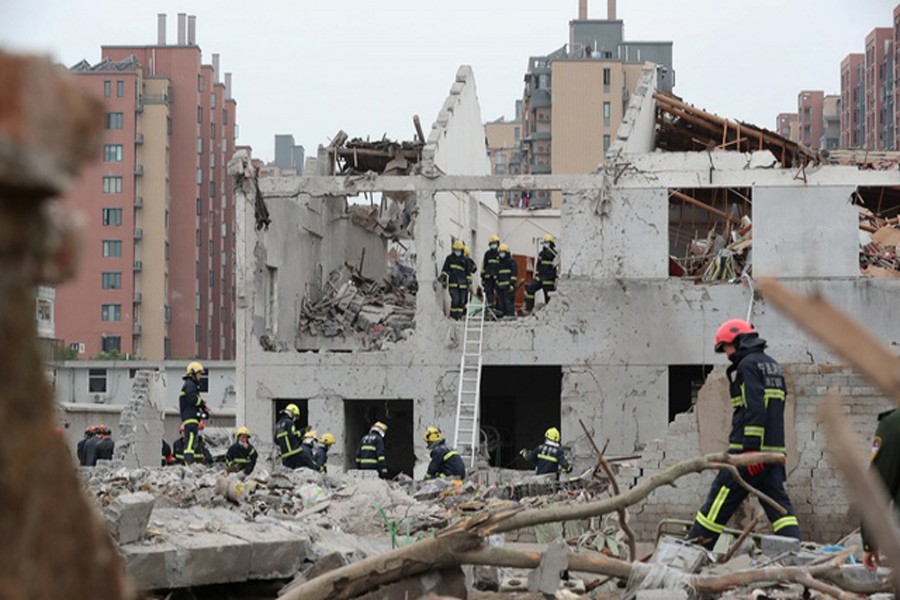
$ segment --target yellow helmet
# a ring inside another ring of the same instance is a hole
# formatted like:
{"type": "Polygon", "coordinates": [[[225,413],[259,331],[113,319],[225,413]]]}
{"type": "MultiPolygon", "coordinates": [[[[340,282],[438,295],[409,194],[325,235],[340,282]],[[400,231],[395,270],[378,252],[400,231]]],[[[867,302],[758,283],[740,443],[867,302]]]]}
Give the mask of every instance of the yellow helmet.
{"type": "Polygon", "coordinates": [[[452,245],[452,250],[457,251],[455,250],[460,250],[460,251],[464,250],[465,246],[464,242],[459,239],[455,239],[452,245]]]}
{"type": "Polygon", "coordinates": [[[300,411],[299,407],[295,404],[291,403],[285,407],[284,411],[290,414],[295,417],[300,417],[300,411]]]}
{"type": "Polygon", "coordinates": [[[499,244],[501,240],[498,234],[492,234],[488,239],[488,244],[497,243],[499,244]]]}
{"type": "Polygon", "coordinates": [[[308,439],[310,438],[314,440],[318,441],[318,436],[316,431],[314,430],[309,430],[304,433],[303,437],[304,439],[308,439]]]}
{"type": "Polygon", "coordinates": [[[555,237],[549,234],[547,234],[543,236],[542,241],[542,242],[549,243],[555,243],[555,237]]]}
{"type": "Polygon", "coordinates": [[[554,427],[550,427],[545,433],[545,438],[550,441],[554,442],[559,443],[561,439],[560,431],[554,427]]]}
{"type": "Polygon", "coordinates": [[[186,375],[190,376],[196,373],[204,373],[205,369],[201,363],[196,361],[193,361],[188,364],[186,368],[186,375]]]}
{"type": "Polygon", "coordinates": [[[384,433],[386,433],[388,426],[382,422],[378,422],[374,423],[371,428],[372,429],[379,429],[384,433]]]}
{"type": "Polygon", "coordinates": [[[471,252],[469,248],[467,248],[469,247],[464,245],[463,250],[464,257],[465,256],[467,257],[471,256],[471,252]]]}
{"type": "Polygon", "coordinates": [[[320,440],[323,445],[329,446],[334,444],[335,440],[334,436],[330,433],[326,433],[322,435],[320,440]]]}
{"type": "Polygon", "coordinates": [[[509,253],[510,251],[509,246],[505,244],[500,244],[499,248],[499,252],[504,252],[509,253]]]}
{"type": "Polygon", "coordinates": [[[432,443],[441,441],[443,438],[441,431],[437,428],[433,426],[429,426],[426,430],[423,436],[426,443],[432,443]]]}
{"type": "Polygon", "coordinates": [[[249,430],[246,426],[241,426],[243,427],[238,428],[235,434],[237,438],[238,437],[245,435],[249,437],[251,434],[249,430]]]}

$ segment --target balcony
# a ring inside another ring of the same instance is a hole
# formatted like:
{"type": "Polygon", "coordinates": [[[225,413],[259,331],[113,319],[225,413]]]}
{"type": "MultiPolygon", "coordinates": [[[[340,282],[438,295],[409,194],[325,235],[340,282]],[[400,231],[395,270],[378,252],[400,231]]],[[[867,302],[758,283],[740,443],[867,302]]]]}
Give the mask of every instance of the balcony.
{"type": "Polygon", "coordinates": [[[144,137],[142,133],[136,133],[135,138],[135,144],[138,145],[142,145],[144,142],[144,137]]]}
{"type": "Polygon", "coordinates": [[[142,328],[140,324],[139,323],[135,323],[134,322],[132,331],[133,335],[138,336],[140,336],[142,332],[142,328]]]}
{"type": "Polygon", "coordinates": [[[134,240],[141,240],[143,237],[143,232],[141,228],[135,228],[134,231],[134,240]]]}
{"type": "Polygon", "coordinates": [[[142,176],[144,172],[143,167],[141,164],[136,164],[134,170],[134,175],[137,176],[142,176]]]}
{"type": "Polygon", "coordinates": [[[134,207],[137,208],[142,208],[143,206],[143,200],[142,196],[135,196],[134,199],[134,207]]]}
{"type": "Polygon", "coordinates": [[[531,165],[531,174],[551,174],[551,165],[547,164],[541,164],[537,163],[531,165]]]}
{"type": "Polygon", "coordinates": [[[152,104],[163,105],[171,103],[171,94],[166,93],[164,94],[144,94],[142,97],[142,102],[146,104],[152,104]]]}
{"type": "Polygon", "coordinates": [[[140,292],[136,291],[135,293],[134,291],[133,303],[136,304],[141,304],[142,302],[142,292],[140,292]]]}
{"type": "Polygon", "coordinates": [[[143,266],[142,261],[139,260],[135,260],[133,264],[133,271],[136,272],[141,272],[143,266]]]}

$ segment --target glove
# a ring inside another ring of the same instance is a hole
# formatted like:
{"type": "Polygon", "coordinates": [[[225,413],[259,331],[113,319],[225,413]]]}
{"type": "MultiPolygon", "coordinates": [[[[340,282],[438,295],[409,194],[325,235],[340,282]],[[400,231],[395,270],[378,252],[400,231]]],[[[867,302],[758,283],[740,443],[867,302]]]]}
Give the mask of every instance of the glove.
{"type": "Polygon", "coordinates": [[[524,459],[525,457],[526,459],[528,450],[526,449],[521,449],[519,452],[519,453],[524,459]]]}
{"type": "MultiPolygon", "coordinates": [[[[750,476],[756,476],[763,472],[764,466],[761,462],[756,464],[752,464],[747,466],[747,471],[750,476]]],[[[757,453],[757,450],[749,450],[744,452],[744,454],[757,453]]]]}

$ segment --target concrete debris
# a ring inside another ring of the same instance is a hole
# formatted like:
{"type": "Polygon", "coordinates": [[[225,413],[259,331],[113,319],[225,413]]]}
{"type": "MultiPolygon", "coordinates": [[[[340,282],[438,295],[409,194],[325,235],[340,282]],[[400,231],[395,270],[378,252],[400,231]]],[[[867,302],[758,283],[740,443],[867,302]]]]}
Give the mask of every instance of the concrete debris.
{"type": "Polygon", "coordinates": [[[348,135],[341,130],[335,137],[328,149],[334,160],[339,174],[344,175],[372,172],[385,175],[406,175],[411,173],[416,165],[421,161],[424,141],[420,140],[399,142],[385,138],[374,142],[358,138],[348,139],[348,135]]]}
{"type": "Polygon", "coordinates": [[[155,501],[153,495],[143,492],[124,494],[118,497],[105,508],[104,513],[111,536],[122,545],[139,540],[146,532],[155,501]]]}
{"type": "Polygon", "coordinates": [[[738,225],[726,233],[727,239],[714,228],[710,229],[705,237],[694,238],[689,244],[687,256],[681,257],[670,256],[670,276],[693,278],[697,283],[739,282],[742,276],[752,272],[752,224],[749,218],[745,216],[738,225]]]}
{"type": "Polygon", "coordinates": [[[881,218],[863,206],[858,206],[860,223],[860,269],[864,275],[874,278],[900,278],[900,218],[881,218]]]}

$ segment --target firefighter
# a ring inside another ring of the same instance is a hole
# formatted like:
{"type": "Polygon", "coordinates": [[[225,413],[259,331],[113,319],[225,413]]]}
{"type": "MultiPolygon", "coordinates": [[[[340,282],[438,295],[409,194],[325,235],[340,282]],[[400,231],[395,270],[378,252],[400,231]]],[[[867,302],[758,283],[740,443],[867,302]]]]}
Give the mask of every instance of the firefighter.
{"type": "Polygon", "coordinates": [[[300,466],[315,471],[320,471],[319,467],[315,459],[316,446],[318,442],[318,437],[317,432],[311,429],[307,429],[303,435],[299,457],[300,466]]]}
{"type": "Polygon", "coordinates": [[[85,446],[89,440],[93,438],[96,433],[94,425],[88,425],[85,429],[83,438],[77,443],[76,452],[80,467],[81,466],[86,466],[85,455],[85,446]]]}
{"type": "Polygon", "coordinates": [[[281,416],[276,424],[275,435],[277,445],[278,445],[283,466],[293,469],[299,468],[301,465],[299,455],[302,449],[302,440],[301,435],[296,426],[296,422],[300,417],[300,409],[296,404],[290,403],[281,412],[281,416]]]}
{"type": "Polygon", "coordinates": [[[172,445],[173,461],[174,464],[182,465],[185,464],[184,451],[186,446],[185,431],[184,425],[183,424],[179,426],[180,437],[174,441],[172,445]]]}
{"type": "Polygon", "coordinates": [[[449,290],[451,302],[450,317],[459,320],[464,316],[471,276],[469,272],[469,260],[464,256],[465,244],[460,240],[455,240],[452,245],[452,252],[446,257],[439,280],[443,286],[449,290]]]}
{"type": "Polygon", "coordinates": [[[519,454],[527,461],[535,460],[536,464],[536,469],[535,473],[538,475],[554,473],[558,477],[560,470],[565,473],[570,473],[572,469],[560,444],[561,436],[559,431],[556,427],[552,427],[545,431],[545,441],[532,450],[522,449],[519,454]]]}
{"type": "Polygon", "coordinates": [[[204,464],[210,465],[214,462],[213,457],[207,445],[204,432],[206,425],[205,421],[200,421],[198,426],[197,445],[195,452],[195,460],[204,464]]]}
{"type": "Polygon", "coordinates": [[[179,403],[181,418],[185,436],[184,463],[189,465],[196,461],[202,461],[202,455],[197,445],[199,425],[200,421],[208,417],[209,413],[205,403],[200,396],[199,386],[204,370],[201,363],[195,361],[188,364],[183,378],[184,382],[180,394],[179,403]]]}
{"type": "Polygon", "coordinates": [[[164,440],[162,440],[161,459],[161,466],[164,467],[172,464],[176,461],[171,446],[164,440]]]}
{"type": "MultiPolygon", "coordinates": [[[[878,415],[878,423],[872,448],[871,461],[871,467],[880,478],[893,502],[895,512],[900,506],[900,410],[893,409],[882,413],[878,415]]],[[[863,563],[868,570],[876,570],[880,560],[879,552],[864,524],[861,531],[863,540],[863,563]]]]}
{"type": "Polygon", "coordinates": [[[105,427],[101,424],[92,426],[93,435],[85,441],[83,448],[84,458],[84,462],[83,466],[95,466],[97,458],[97,449],[100,439],[100,431],[105,427]]]}
{"type": "Polygon", "coordinates": [[[497,287],[496,285],[499,267],[499,255],[500,237],[495,234],[488,237],[488,249],[485,253],[483,258],[481,270],[481,279],[487,305],[492,308],[497,308],[497,287]]]}
{"type": "Polygon", "coordinates": [[[557,270],[555,262],[557,254],[554,237],[548,234],[542,238],[542,248],[536,260],[535,276],[527,287],[525,295],[525,310],[529,312],[533,310],[535,302],[535,295],[539,290],[543,290],[545,303],[549,303],[550,297],[550,292],[556,290],[557,270]]]}
{"type": "Polygon", "coordinates": [[[241,471],[249,475],[254,469],[257,461],[258,455],[256,450],[249,440],[251,434],[247,427],[241,426],[235,433],[236,440],[228,449],[226,453],[225,460],[226,467],[230,471],[241,471]]]}
{"type": "Polygon", "coordinates": [[[433,426],[429,426],[423,436],[430,453],[431,460],[428,466],[425,478],[430,479],[437,477],[459,480],[465,479],[466,472],[464,462],[456,450],[448,446],[440,430],[433,426]]]}
{"type": "Polygon", "coordinates": [[[387,426],[381,422],[376,422],[371,428],[369,432],[361,440],[359,449],[356,458],[357,468],[363,470],[378,470],[380,478],[386,479],[388,474],[384,450],[384,438],[386,434],[387,426]]]}
{"type": "Polygon", "coordinates": [[[325,473],[327,472],[327,454],[328,450],[335,442],[335,437],[330,433],[324,433],[321,437],[315,449],[314,458],[320,472],[325,473]]]}
{"type": "MultiPolygon", "coordinates": [[[[742,319],[731,319],[724,322],[717,331],[714,351],[727,354],[731,364],[726,371],[730,384],[730,394],[733,410],[731,431],[729,437],[729,453],[785,452],[784,414],[786,391],[783,371],[779,363],[765,353],[766,343],[750,323],[742,319]]],[[[729,519],[749,493],[733,477],[730,471],[722,469],[716,476],[705,503],[697,514],[689,536],[711,550],[729,519]]],[[[784,464],[758,464],[747,466],[744,477],[749,484],[769,496],[787,511],[784,516],[766,503],[763,507],[776,535],[800,539],[799,524],[785,489],[786,474],[784,464]]]]}
{"type": "Polygon", "coordinates": [[[94,460],[91,466],[95,466],[97,461],[102,460],[113,460],[114,452],[114,442],[111,438],[111,430],[104,425],[100,425],[96,437],[97,441],[94,460]]]}
{"type": "Polygon", "coordinates": [[[509,247],[505,244],[500,244],[498,251],[498,264],[496,284],[498,300],[498,308],[502,315],[511,317],[515,317],[515,296],[518,272],[517,264],[510,254],[509,247]]]}

